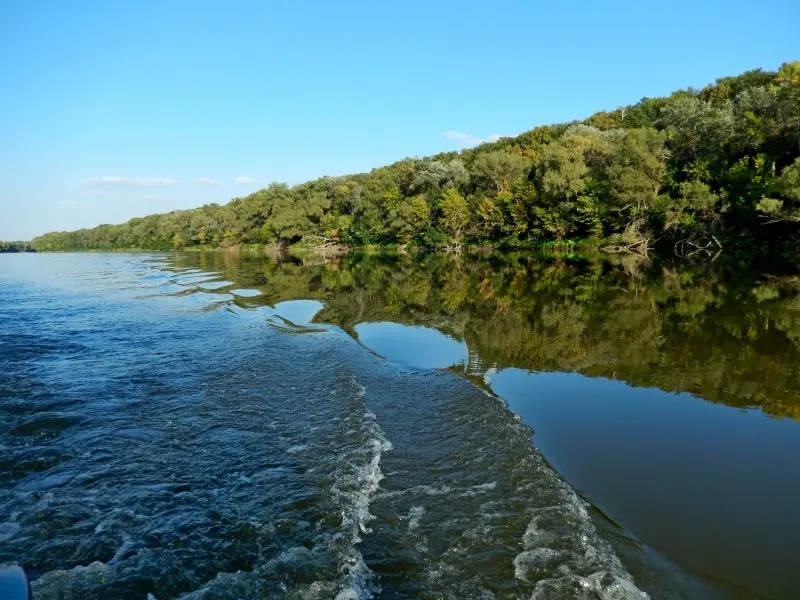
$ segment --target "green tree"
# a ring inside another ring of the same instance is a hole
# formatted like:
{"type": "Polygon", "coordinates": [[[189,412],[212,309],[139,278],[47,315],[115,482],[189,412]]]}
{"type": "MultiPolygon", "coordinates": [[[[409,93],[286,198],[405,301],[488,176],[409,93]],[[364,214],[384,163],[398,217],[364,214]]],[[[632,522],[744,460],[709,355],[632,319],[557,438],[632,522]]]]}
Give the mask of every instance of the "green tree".
{"type": "Polygon", "coordinates": [[[495,151],[482,154],[476,158],[472,166],[473,175],[478,181],[499,192],[508,190],[514,182],[526,177],[532,166],[529,160],[521,156],[503,151],[495,151]]]}
{"type": "Polygon", "coordinates": [[[469,206],[465,198],[454,188],[448,188],[444,193],[440,204],[441,216],[440,223],[445,232],[457,243],[461,243],[463,239],[464,231],[470,220],[470,213],[469,206]]]}

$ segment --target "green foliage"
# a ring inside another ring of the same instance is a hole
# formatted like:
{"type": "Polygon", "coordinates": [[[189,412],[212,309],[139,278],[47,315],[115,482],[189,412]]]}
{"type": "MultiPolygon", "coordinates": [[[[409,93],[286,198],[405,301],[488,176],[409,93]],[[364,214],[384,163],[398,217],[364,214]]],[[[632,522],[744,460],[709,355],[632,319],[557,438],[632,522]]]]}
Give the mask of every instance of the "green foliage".
{"type": "Polygon", "coordinates": [[[797,253],[800,246],[800,62],[784,64],[777,72],[757,70],[721,79],[700,91],[680,91],[663,98],[644,98],[634,105],[596,113],[581,123],[549,125],[470,149],[422,159],[406,159],[364,174],[323,178],[292,187],[279,183],[224,205],[212,204],[195,209],[133,219],[123,225],[104,225],[81,231],[49,233],[32,240],[32,247],[42,250],[141,248],[159,250],[258,244],[283,247],[318,238],[350,246],[418,244],[433,247],[467,244],[517,247],[573,238],[636,241],[637,252],[657,244],[669,251],[689,239],[690,246],[743,247],[752,252],[797,253]]]}
{"type": "Polygon", "coordinates": [[[403,200],[390,211],[388,217],[388,228],[394,238],[404,244],[409,243],[415,236],[419,237],[427,228],[430,222],[430,208],[424,194],[420,194],[403,200]]]}
{"type": "Polygon", "coordinates": [[[792,165],[785,168],[781,175],[778,186],[780,193],[784,196],[800,204],[800,158],[797,158],[792,165]]]}
{"type": "Polygon", "coordinates": [[[561,138],[542,149],[542,156],[537,167],[537,178],[544,196],[553,200],[561,199],[568,201],[584,191],[589,170],[584,156],[588,148],[599,138],[589,135],[569,132],[561,138]]]}
{"type": "Polygon", "coordinates": [[[440,205],[440,209],[442,214],[440,222],[442,228],[455,242],[460,243],[463,238],[463,233],[470,220],[470,213],[468,204],[464,197],[453,188],[450,188],[444,192],[440,205]]]}
{"type": "Polygon", "coordinates": [[[8,253],[31,252],[36,252],[29,242],[16,241],[12,241],[8,242],[0,241],[0,253],[8,253]]]}
{"type": "Polygon", "coordinates": [[[501,192],[510,188],[513,183],[527,175],[531,167],[530,161],[521,156],[502,151],[495,151],[479,155],[472,165],[473,176],[481,183],[488,184],[489,188],[501,192]]]}
{"type": "Polygon", "coordinates": [[[733,104],[729,102],[717,105],[706,102],[697,97],[681,97],[664,107],[661,113],[661,123],[668,133],[670,149],[677,155],[693,161],[699,157],[716,157],[722,153],[724,143],[732,137],[734,122],[733,104]]]}
{"type": "Polygon", "coordinates": [[[606,172],[609,181],[612,204],[620,214],[628,213],[634,217],[642,217],[646,215],[657,195],[666,173],[665,156],[663,149],[663,135],[652,129],[632,129],[623,134],[613,149],[613,162],[606,172]]]}
{"type": "Polygon", "coordinates": [[[454,159],[448,162],[437,160],[423,161],[417,166],[413,181],[413,188],[417,191],[423,192],[433,190],[439,190],[444,189],[449,186],[459,187],[467,185],[469,181],[469,175],[463,163],[460,159],[454,159]]]}
{"type": "Polygon", "coordinates": [[[763,197],[756,205],[756,209],[764,214],[776,216],[782,212],[783,206],[783,201],[779,199],[763,197]]]}
{"type": "Polygon", "coordinates": [[[769,216],[775,221],[800,223],[800,157],[794,163],[784,169],[775,184],[775,191],[786,199],[765,197],[761,198],[756,205],[756,210],[769,216]]]}

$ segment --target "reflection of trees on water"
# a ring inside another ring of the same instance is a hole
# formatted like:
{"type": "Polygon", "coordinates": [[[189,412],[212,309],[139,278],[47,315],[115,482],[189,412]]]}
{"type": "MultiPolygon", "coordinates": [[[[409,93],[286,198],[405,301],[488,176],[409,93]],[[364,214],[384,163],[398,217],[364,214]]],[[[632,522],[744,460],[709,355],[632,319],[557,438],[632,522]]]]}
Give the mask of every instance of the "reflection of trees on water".
{"type": "Polygon", "coordinates": [[[336,260],[303,266],[302,261],[217,254],[186,255],[177,260],[208,270],[222,271],[225,278],[247,287],[257,287],[265,294],[256,299],[239,299],[244,304],[269,303],[298,298],[316,298],[326,305],[316,320],[334,323],[351,332],[354,325],[364,321],[389,321],[430,326],[468,342],[473,369],[516,367],[542,371],[575,371],[591,376],[615,377],[635,385],[690,392],[709,400],[737,406],[760,406],[770,414],[800,417],[800,278],[755,276],[685,265],[643,265],[627,257],[617,262],[490,254],[471,258],[437,254],[416,256],[352,255],[336,260]]]}

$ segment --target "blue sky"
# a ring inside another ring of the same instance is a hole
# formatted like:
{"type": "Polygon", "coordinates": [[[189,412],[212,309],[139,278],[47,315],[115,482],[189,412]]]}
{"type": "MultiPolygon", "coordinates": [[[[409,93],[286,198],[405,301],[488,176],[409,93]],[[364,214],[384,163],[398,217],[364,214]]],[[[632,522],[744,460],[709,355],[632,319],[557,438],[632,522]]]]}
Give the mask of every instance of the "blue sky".
{"type": "Polygon", "coordinates": [[[782,62],[800,59],[800,1],[774,0],[755,4],[736,0],[606,1],[563,1],[316,2],[169,0],[106,1],[3,0],[0,11],[0,239],[27,239],[42,232],[121,222],[135,216],[231,200],[275,180],[296,183],[323,175],[365,171],[404,157],[455,149],[495,135],[515,134],[540,124],[583,118],[589,114],[689,86],[701,87],[719,77],[758,67],[775,70],[782,62]]]}

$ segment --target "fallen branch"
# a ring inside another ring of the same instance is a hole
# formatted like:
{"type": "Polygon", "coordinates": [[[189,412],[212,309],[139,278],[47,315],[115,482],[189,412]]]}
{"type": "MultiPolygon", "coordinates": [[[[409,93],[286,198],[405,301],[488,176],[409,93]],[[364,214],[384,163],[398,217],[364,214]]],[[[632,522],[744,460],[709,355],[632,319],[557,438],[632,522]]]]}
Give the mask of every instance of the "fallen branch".
{"type": "Polygon", "coordinates": [[[312,250],[342,250],[347,248],[337,240],[325,236],[317,235],[307,235],[302,237],[300,244],[312,250]]]}
{"type": "Polygon", "coordinates": [[[718,254],[722,251],[723,247],[717,238],[713,234],[701,233],[696,232],[687,237],[676,242],[674,247],[675,254],[684,258],[691,258],[696,254],[701,252],[709,256],[712,254],[712,250],[716,249],[718,254]]]}
{"type": "Polygon", "coordinates": [[[649,240],[643,239],[629,244],[608,245],[601,248],[602,251],[610,253],[622,253],[635,254],[643,256],[647,256],[649,248],[649,240]]]}
{"type": "Polygon", "coordinates": [[[445,245],[443,248],[444,252],[450,253],[461,254],[463,244],[460,242],[453,242],[455,243],[445,245]]]}

